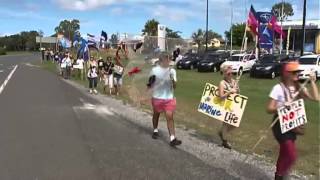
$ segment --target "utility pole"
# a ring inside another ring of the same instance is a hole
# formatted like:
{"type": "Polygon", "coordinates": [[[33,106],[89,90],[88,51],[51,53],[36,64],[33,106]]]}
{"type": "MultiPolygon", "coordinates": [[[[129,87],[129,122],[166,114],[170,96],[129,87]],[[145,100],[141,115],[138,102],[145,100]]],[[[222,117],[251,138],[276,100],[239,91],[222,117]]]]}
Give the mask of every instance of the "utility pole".
{"type": "Polygon", "coordinates": [[[230,42],[231,40],[230,45],[230,50],[231,48],[230,53],[230,57],[232,54],[232,50],[233,46],[232,48],[233,40],[233,28],[232,30],[233,22],[233,0],[231,0],[231,21],[230,34],[231,38],[230,36],[230,42]]]}
{"type": "Polygon", "coordinates": [[[205,5],[207,5],[206,10],[206,51],[205,49],[206,53],[208,49],[208,1],[210,0],[207,0],[207,4],[205,5]]]}
{"type": "Polygon", "coordinates": [[[306,32],[305,27],[306,13],[306,0],[304,0],[303,11],[303,23],[302,25],[303,35],[301,43],[302,43],[301,46],[301,51],[300,56],[303,56],[304,52],[305,37],[305,30],[306,32]]]}

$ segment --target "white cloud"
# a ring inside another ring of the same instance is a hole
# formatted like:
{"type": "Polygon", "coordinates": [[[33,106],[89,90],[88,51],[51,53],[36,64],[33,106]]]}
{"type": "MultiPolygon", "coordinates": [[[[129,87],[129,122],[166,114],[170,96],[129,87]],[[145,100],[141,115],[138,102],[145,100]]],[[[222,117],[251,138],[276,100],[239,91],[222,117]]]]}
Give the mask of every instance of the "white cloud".
{"type": "Polygon", "coordinates": [[[189,11],[188,11],[178,8],[170,8],[166,6],[162,5],[159,5],[155,7],[156,8],[151,10],[154,16],[160,18],[166,19],[172,21],[183,21],[191,17],[193,17],[197,15],[193,13],[189,11]]]}
{"type": "Polygon", "coordinates": [[[115,7],[117,8],[113,8],[111,11],[111,14],[116,15],[120,15],[124,13],[126,11],[124,9],[120,7],[115,7]]]}
{"type": "Polygon", "coordinates": [[[92,10],[100,7],[110,5],[118,1],[114,0],[56,0],[56,1],[60,6],[61,7],[65,9],[83,11],[88,10],[92,10]]]}

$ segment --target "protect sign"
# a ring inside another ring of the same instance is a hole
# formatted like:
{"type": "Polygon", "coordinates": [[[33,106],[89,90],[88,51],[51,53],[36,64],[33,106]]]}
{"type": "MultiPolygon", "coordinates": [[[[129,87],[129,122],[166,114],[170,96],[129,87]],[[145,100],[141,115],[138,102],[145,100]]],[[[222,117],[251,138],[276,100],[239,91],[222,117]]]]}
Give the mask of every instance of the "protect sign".
{"type": "Polygon", "coordinates": [[[299,99],[289,104],[289,105],[278,108],[278,113],[281,129],[281,131],[283,134],[295,128],[307,123],[307,119],[305,111],[305,108],[303,99],[299,99]]]}
{"type": "Polygon", "coordinates": [[[219,96],[219,91],[218,87],[213,85],[209,83],[206,83],[202,96],[200,104],[198,108],[198,111],[211,117],[229,124],[233,126],[239,127],[243,113],[245,109],[248,98],[244,96],[237,94],[232,94],[227,97],[228,98],[222,99],[219,96]]]}

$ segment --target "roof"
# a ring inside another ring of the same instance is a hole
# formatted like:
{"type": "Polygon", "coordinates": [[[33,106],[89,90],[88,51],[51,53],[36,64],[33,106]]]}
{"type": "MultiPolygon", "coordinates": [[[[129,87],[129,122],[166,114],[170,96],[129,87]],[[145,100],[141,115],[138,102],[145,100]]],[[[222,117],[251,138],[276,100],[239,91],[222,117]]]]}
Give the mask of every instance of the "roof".
{"type": "MultiPolygon", "coordinates": [[[[302,23],[303,23],[302,19],[300,20],[289,20],[282,22],[283,29],[288,29],[290,27],[293,29],[302,29],[302,23]]],[[[305,26],[306,24],[306,29],[320,29],[320,19],[315,19],[313,20],[306,20],[305,26]]],[[[282,23],[278,22],[279,25],[282,23]]]]}
{"type": "Polygon", "coordinates": [[[314,55],[306,55],[299,57],[302,58],[316,58],[320,57],[320,54],[316,54],[314,55]]]}

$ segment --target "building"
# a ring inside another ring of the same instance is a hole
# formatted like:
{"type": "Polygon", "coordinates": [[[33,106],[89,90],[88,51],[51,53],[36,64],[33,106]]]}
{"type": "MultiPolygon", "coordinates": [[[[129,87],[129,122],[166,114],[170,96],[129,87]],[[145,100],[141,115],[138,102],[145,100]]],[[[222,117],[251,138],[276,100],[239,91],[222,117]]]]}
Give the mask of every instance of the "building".
{"type": "MultiPolygon", "coordinates": [[[[306,20],[305,27],[306,31],[305,38],[304,52],[315,52],[316,54],[320,54],[320,19],[316,19],[318,20],[306,20]]],[[[282,23],[282,26],[287,35],[289,35],[289,50],[291,50],[297,52],[301,50],[302,44],[303,31],[302,30],[302,20],[297,20],[293,21],[286,21],[282,23]],[[291,27],[290,34],[288,34],[289,27],[290,29],[291,27]]],[[[284,49],[286,49],[287,40],[285,39],[283,45],[284,43],[284,49]]]]}

